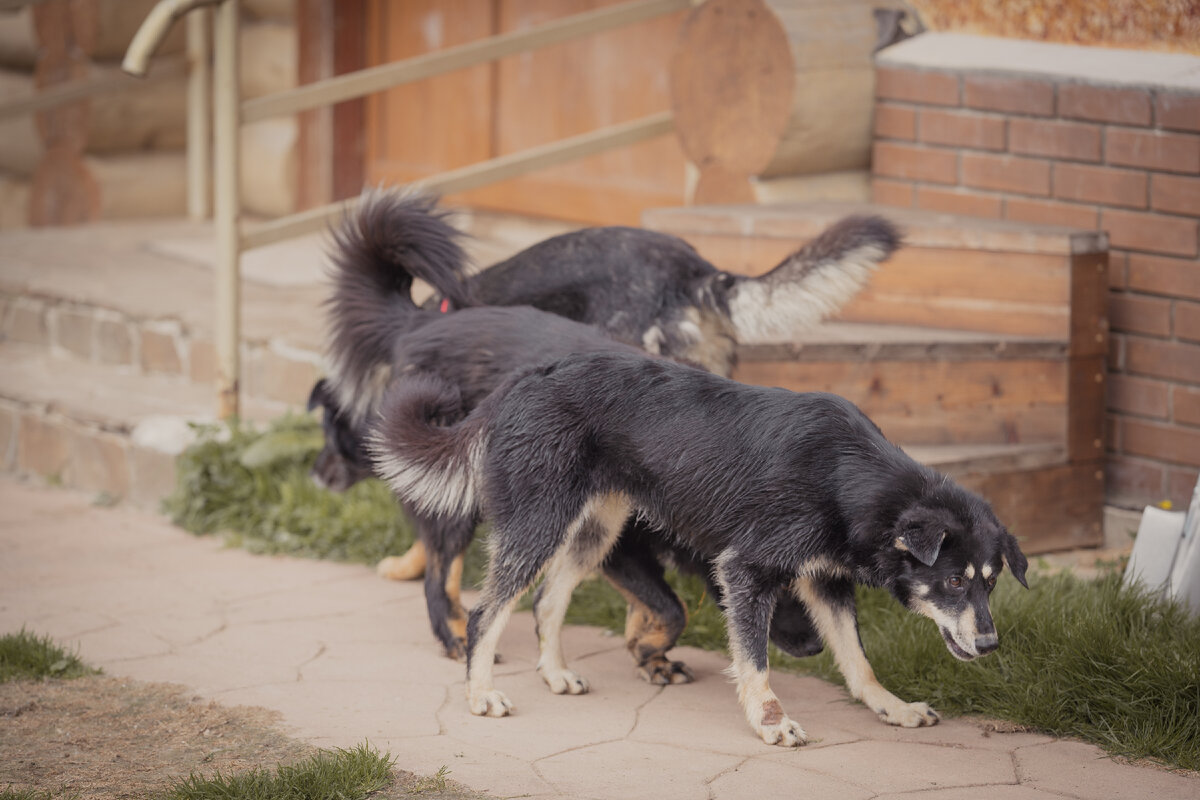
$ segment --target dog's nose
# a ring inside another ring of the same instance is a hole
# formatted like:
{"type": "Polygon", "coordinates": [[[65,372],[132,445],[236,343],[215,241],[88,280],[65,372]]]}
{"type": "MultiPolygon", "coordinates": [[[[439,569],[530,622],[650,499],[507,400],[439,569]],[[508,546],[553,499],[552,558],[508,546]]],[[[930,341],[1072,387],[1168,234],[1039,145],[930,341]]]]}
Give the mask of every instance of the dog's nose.
{"type": "Polygon", "coordinates": [[[998,636],[994,633],[976,637],[974,642],[977,653],[981,656],[986,655],[994,651],[998,648],[998,636]]]}

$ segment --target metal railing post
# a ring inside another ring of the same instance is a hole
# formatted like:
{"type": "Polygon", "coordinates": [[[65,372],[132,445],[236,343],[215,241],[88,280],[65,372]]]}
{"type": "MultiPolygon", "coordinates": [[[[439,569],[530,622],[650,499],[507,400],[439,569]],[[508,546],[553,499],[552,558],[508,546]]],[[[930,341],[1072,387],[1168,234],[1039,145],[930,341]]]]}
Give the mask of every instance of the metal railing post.
{"type": "Polygon", "coordinates": [[[214,16],[214,155],[215,177],[214,185],[216,244],[216,333],[218,412],[221,419],[233,417],[239,413],[240,267],[240,198],[239,183],[240,161],[240,125],[239,58],[238,47],[240,3],[236,0],[225,0],[217,6],[214,16]]]}
{"type": "Polygon", "coordinates": [[[187,204],[189,217],[194,220],[208,219],[211,214],[211,134],[212,72],[210,62],[209,9],[197,9],[186,19],[187,43],[187,58],[189,63],[186,150],[187,174],[187,204]]]}

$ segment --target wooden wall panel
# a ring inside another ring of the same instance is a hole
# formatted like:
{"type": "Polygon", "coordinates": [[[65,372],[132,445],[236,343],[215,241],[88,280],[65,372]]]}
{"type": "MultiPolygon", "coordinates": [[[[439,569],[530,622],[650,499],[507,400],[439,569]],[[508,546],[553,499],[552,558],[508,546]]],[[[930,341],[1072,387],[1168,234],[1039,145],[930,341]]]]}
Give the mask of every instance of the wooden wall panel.
{"type": "MultiPolygon", "coordinates": [[[[669,109],[667,66],[683,13],[519,55],[389,92],[368,102],[367,174],[370,181],[402,182],[669,109]]],[[[674,136],[664,137],[447,198],[451,202],[602,224],[637,224],[644,208],[682,203],[686,165],[674,136]]],[[[401,4],[370,0],[368,62],[374,64],[415,55],[488,35],[527,28],[550,20],[615,3],[620,0],[415,0],[401,4]]]]}

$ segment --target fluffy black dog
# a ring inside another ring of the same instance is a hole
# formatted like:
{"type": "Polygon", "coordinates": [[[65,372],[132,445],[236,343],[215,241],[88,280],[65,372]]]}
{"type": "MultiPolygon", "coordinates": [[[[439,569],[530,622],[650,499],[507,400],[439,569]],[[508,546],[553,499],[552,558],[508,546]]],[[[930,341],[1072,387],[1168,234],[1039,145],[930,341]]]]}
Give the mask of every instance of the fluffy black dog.
{"type": "MultiPolygon", "coordinates": [[[[607,228],[568,234],[537,245],[467,283],[463,278],[465,259],[455,230],[430,197],[372,192],[334,234],[334,292],[330,299],[329,376],[315,386],[308,406],[323,406],[326,444],[313,469],[314,480],[339,491],[371,473],[363,442],[387,386],[413,375],[430,374],[457,386],[468,411],[512,371],[573,353],[630,349],[590,327],[529,308],[473,307],[479,297],[495,302],[499,284],[511,285],[514,298],[587,318],[606,317],[607,329],[632,342],[652,340],[675,357],[697,356],[722,372],[732,369],[732,349],[710,348],[692,335],[693,320],[723,315],[734,289],[744,284],[763,294],[767,285],[720,274],[678,238],[633,229],[607,228]],[[430,308],[417,308],[410,295],[414,277],[428,281],[439,295],[430,308]],[[540,280],[550,280],[556,291],[539,291],[540,280]]],[[[686,623],[686,611],[662,578],[662,559],[712,578],[709,564],[684,547],[668,547],[634,521],[605,565],[605,574],[631,603],[626,641],[644,678],[661,683],[689,680],[686,668],[665,656],[686,623]]],[[[414,577],[425,571],[427,604],[435,633],[450,655],[462,654],[465,619],[458,596],[460,558],[474,530],[474,513],[433,518],[415,513],[421,542],[403,558],[382,561],[380,570],[395,577],[414,577]]],[[[802,287],[812,285],[813,309],[825,308],[851,290],[853,275],[891,254],[899,239],[892,226],[878,218],[847,218],[789,258],[774,272],[796,276],[802,287]]],[[[784,597],[772,631],[773,642],[794,655],[810,655],[822,648],[800,604],[784,597]]],[[[778,289],[793,300],[796,290],[778,289]]]]}
{"type": "Polygon", "coordinates": [[[426,515],[451,515],[482,507],[492,524],[488,581],[468,623],[468,697],[471,713],[505,717],[513,706],[493,685],[493,658],[497,640],[520,594],[541,574],[546,575],[534,607],[541,650],[538,671],[554,693],[586,693],[587,681],[566,666],[559,634],[573,587],[610,554],[631,513],[646,521],[652,534],[710,560],[722,593],[739,697],[749,723],[766,743],[793,746],[806,742],[804,729],[788,717],[767,682],[767,631],[781,594],[803,602],[824,642],[831,647],[849,691],[888,723],[910,727],[934,724],[939,717],[924,703],[905,703],[878,683],[863,652],[857,631],[854,584],[886,587],[910,609],[935,620],[952,655],[968,661],[999,646],[987,599],[1005,562],[1023,584],[1027,559],[984,500],[907,456],[849,401],[833,395],[748,386],[684,365],[632,352],[579,353],[513,376],[456,425],[438,424],[462,413],[458,388],[427,377],[396,384],[371,444],[378,470],[402,499],[426,515]]]}

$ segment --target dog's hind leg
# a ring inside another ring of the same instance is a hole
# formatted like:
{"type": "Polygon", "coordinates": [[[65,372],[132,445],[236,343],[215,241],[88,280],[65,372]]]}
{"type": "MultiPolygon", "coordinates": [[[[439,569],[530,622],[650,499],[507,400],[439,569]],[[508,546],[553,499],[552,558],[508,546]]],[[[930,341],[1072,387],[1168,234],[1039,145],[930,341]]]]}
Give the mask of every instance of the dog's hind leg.
{"type": "Polygon", "coordinates": [[[580,581],[600,565],[613,547],[630,512],[630,503],[624,495],[612,494],[590,500],[577,520],[569,527],[567,544],[555,554],[534,602],[534,613],[539,639],[540,654],[537,670],[554,694],[581,694],[588,691],[588,681],[567,666],[562,647],[561,635],[563,622],[573,591],[580,581]]]}
{"type": "Polygon", "coordinates": [[[715,572],[722,589],[724,610],[732,657],[729,673],[736,683],[740,702],[750,725],[766,743],[784,746],[797,746],[806,743],[807,735],[800,725],[786,715],[778,698],[768,685],[768,631],[775,604],[778,582],[739,563],[736,552],[727,549],[715,560],[715,572]]]}
{"type": "Polygon", "coordinates": [[[663,567],[656,555],[640,536],[637,528],[639,523],[630,521],[623,530],[620,539],[603,564],[604,575],[627,601],[626,645],[636,664],[638,675],[649,683],[663,685],[691,682],[695,677],[683,662],[668,659],[666,654],[675,644],[687,623],[687,609],[665,580],[663,567]]]}
{"type": "Polygon", "coordinates": [[[831,650],[851,696],[862,702],[878,714],[885,723],[906,727],[918,727],[936,724],[940,717],[925,703],[908,703],[898,698],[879,683],[864,653],[858,631],[853,583],[847,578],[823,576],[801,576],[794,584],[794,593],[806,606],[822,637],[831,650]]]}
{"type": "Polygon", "coordinates": [[[427,556],[424,543],[418,540],[402,556],[387,556],[376,565],[376,571],[379,576],[391,580],[414,580],[422,576],[426,567],[427,556]]]}
{"type": "Polygon", "coordinates": [[[448,657],[458,659],[465,658],[466,615],[461,603],[460,596],[463,552],[470,543],[474,529],[474,518],[459,518],[418,519],[428,556],[424,585],[428,613],[434,634],[442,644],[448,657]]]}

